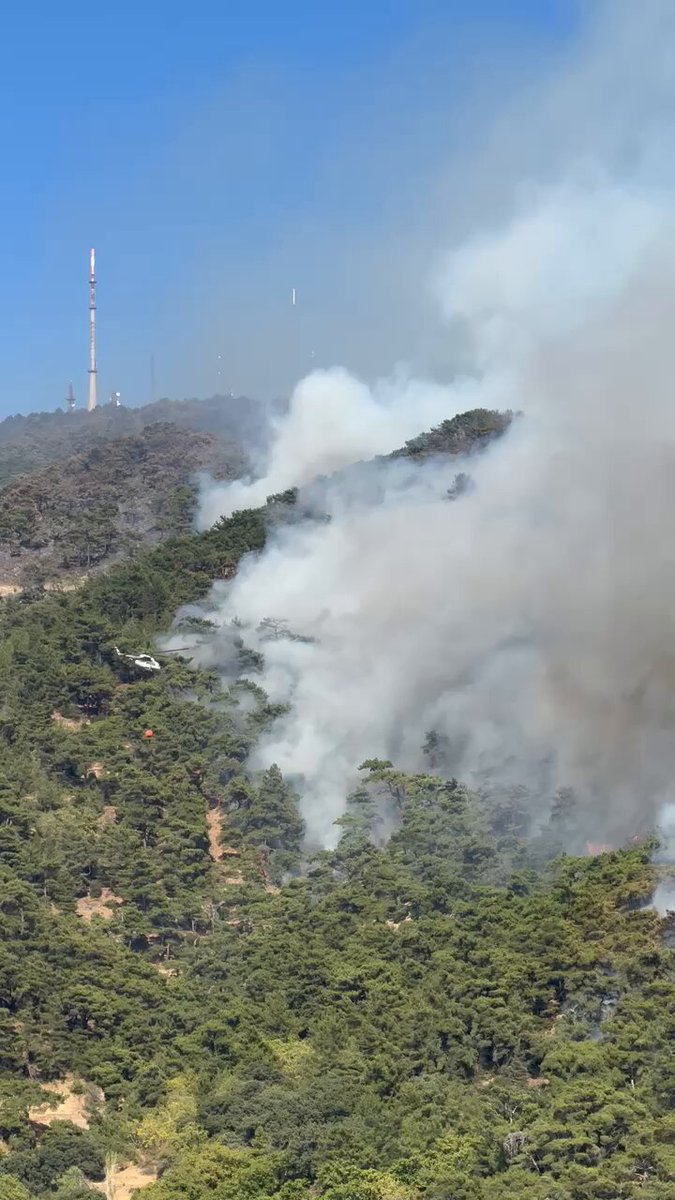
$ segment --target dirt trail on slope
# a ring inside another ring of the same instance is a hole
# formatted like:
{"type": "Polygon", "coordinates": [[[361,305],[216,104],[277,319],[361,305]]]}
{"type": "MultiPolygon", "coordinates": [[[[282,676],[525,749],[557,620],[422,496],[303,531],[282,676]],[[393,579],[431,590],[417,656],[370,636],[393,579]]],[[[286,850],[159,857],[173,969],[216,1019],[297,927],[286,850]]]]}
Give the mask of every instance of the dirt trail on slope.
{"type": "MultiPolygon", "coordinates": [[[[240,852],[235,848],[221,845],[221,838],[223,826],[223,819],[220,807],[208,809],[206,816],[209,844],[209,854],[213,861],[218,864],[223,871],[228,870],[227,864],[221,861],[225,858],[230,859],[236,859],[240,857],[240,852]]],[[[223,874],[222,879],[225,884],[234,885],[243,885],[244,877],[241,871],[235,869],[233,874],[223,874]]]]}
{"type": "Polygon", "coordinates": [[[206,819],[208,829],[209,849],[210,856],[214,862],[220,862],[223,857],[223,849],[220,843],[220,838],[222,830],[222,814],[219,808],[212,808],[207,812],[206,819]]]}

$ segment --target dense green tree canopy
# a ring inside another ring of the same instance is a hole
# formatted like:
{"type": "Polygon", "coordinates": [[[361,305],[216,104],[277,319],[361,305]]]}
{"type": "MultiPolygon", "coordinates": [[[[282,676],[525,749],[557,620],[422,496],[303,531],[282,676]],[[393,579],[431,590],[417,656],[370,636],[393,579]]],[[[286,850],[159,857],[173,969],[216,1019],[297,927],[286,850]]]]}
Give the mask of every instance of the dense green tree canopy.
{"type": "Polygon", "coordinates": [[[647,906],[654,882],[650,844],[586,859],[559,854],[561,824],[573,818],[572,798],[560,797],[550,828],[530,844],[518,794],[495,802],[437,774],[438,737],[427,738],[428,774],[412,776],[376,759],[362,765],[360,785],[349,798],[336,850],[307,857],[297,795],[276,766],[261,774],[247,770],[247,755],[273,713],[263,693],[171,659],[157,676],[143,677],[116,656],[112,647],[151,648],[153,634],[167,627],[179,605],[195,600],[265,541],[264,514],[245,511],[201,535],[183,535],[133,559],[76,592],[7,599],[0,610],[0,930],[0,1195],[3,1200],[85,1200],[95,1182],[113,1185],[126,1163],[146,1169],[147,1200],[613,1200],[666,1200],[675,1190],[675,1074],[670,1055],[675,1030],[675,972],[668,925],[647,906]],[[46,1125],[42,1105],[58,1102],[44,1084],[66,1082],[72,1108],[46,1125]]]}

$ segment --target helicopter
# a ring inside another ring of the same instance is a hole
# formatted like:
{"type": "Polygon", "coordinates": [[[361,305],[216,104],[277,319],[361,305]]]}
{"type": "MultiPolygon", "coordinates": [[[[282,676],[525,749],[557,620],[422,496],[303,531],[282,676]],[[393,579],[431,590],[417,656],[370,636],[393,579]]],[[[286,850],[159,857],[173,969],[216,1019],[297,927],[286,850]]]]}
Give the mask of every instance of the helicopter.
{"type": "MultiPolygon", "coordinates": [[[[117,646],[113,647],[118,657],[126,660],[132,663],[138,668],[145,671],[152,672],[161,670],[161,664],[150,653],[128,654],[122,653],[117,646]]],[[[180,653],[189,650],[188,646],[168,651],[161,652],[167,655],[180,653]]]]}

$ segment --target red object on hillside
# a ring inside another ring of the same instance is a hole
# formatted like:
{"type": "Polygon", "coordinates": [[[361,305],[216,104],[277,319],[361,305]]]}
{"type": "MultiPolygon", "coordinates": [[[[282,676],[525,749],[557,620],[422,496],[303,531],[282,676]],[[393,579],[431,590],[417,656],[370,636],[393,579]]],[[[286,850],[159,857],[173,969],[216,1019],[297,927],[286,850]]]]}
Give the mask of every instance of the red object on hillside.
{"type": "Polygon", "coordinates": [[[143,738],[147,740],[154,738],[153,737],[153,732],[151,729],[147,729],[144,731],[143,738]]]}

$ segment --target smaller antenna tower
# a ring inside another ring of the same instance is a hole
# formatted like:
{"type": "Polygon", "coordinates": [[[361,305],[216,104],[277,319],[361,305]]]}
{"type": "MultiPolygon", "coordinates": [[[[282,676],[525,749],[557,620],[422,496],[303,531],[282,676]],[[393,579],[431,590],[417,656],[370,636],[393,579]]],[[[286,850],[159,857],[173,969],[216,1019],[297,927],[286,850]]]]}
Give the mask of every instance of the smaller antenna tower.
{"type": "Polygon", "coordinates": [[[76,403],[74,394],[73,389],[73,385],[71,381],[68,387],[67,398],[66,396],[67,411],[72,412],[75,408],[76,403]]]}

